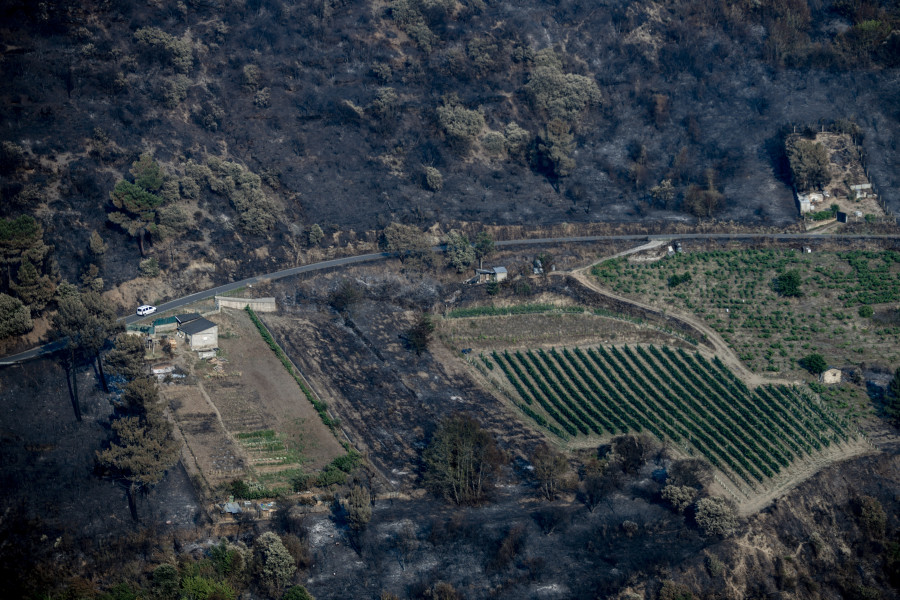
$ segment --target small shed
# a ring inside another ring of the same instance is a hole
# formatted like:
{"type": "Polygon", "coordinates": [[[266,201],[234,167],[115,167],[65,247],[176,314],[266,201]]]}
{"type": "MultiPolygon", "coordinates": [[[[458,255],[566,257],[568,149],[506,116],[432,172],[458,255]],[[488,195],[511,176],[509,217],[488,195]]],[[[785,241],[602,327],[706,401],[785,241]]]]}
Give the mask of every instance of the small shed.
{"type": "Polygon", "coordinates": [[[192,350],[206,350],[218,347],[218,326],[214,323],[202,317],[179,326],[179,330],[186,336],[186,341],[192,350]]]}
{"type": "Polygon", "coordinates": [[[202,316],[198,313],[187,313],[183,314],[175,315],[175,319],[179,325],[183,325],[192,321],[202,318],[202,316]]]}
{"type": "Polygon", "coordinates": [[[497,282],[505,280],[508,275],[507,269],[504,267],[494,267],[490,269],[476,269],[476,274],[478,279],[478,283],[497,282]]]}
{"type": "Polygon", "coordinates": [[[822,373],[822,382],[826,384],[836,384],[841,382],[842,378],[842,370],[835,368],[831,368],[822,373]]]}
{"type": "Polygon", "coordinates": [[[243,511],[240,505],[236,502],[228,502],[223,505],[223,512],[234,515],[241,514],[243,511]]]}

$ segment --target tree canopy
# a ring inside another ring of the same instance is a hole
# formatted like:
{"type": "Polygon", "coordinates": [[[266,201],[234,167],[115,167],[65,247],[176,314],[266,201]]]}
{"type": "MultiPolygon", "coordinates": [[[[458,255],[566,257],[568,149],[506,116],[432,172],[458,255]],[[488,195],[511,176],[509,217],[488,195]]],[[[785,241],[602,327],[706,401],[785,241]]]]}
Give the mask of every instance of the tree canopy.
{"type": "Polygon", "coordinates": [[[425,485],[434,492],[459,505],[477,503],[483,500],[492,486],[495,474],[504,459],[491,434],[484,430],[472,416],[461,414],[457,414],[440,421],[431,443],[424,453],[424,460],[426,468],[425,485]]]}

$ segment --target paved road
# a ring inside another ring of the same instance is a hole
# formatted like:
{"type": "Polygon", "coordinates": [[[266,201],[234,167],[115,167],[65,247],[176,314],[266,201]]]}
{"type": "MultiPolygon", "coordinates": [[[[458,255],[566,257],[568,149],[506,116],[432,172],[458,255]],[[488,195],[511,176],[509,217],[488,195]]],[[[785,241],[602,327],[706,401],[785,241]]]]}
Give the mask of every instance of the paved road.
{"type": "MultiPolygon", "coordinates": [[[[546,238],[498,241],[494,245],[501,247],[574,243],[587,243],[603,241],[643,241],[689,239],[770,239],[774,240],[829,239],[900,239],[900,235],[854,235],[798,233],[690,233],[686,234],[672,234],[587,236],[560,238],[546,238]]],[[[303,273],[386,259],[393,254],[384,252],[353,256],[314,263],[248,278],[199,292],[158,305],[158,312],[165,312],[244,287],[266,281],[271,281],[303,273]]],[[[0,366],[13,364],[53,352],[61,346],[61,342],[55,342],[0,359],[0,366]]],[[[135,315],[130,315],[117,319],[124,324],[132,324],[146,318],[135,315]]],[[[443,247],[433,247],[434,251],[442,251],[443,247]]]]}

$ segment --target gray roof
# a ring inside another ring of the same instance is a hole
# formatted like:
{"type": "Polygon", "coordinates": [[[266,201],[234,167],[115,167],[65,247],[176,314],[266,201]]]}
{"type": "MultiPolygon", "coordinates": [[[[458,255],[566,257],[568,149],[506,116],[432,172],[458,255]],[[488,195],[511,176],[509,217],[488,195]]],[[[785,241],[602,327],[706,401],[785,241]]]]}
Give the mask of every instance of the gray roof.
{"type": "Polygon", "coordinates": [[[493,267],[493,272],[498,274],[501,273],[507,273],[507,269],[504,267],[493,267]]]}
{"type": "Polygon", "coordinates": [[[229,502],[224,505],[225,512],[233,514],[238,514],[243,512],[239,504],[235,502],[229,502]]]}
{"type": "Polygon", "coordinates": [[[175,317],[179,324],[182,324],[202,318],[202,316],[198,313],[188,313],[184,314],[180,314],[175,317]]]}
{"type": "Polygon", "coordinates": [[[193,335],[213,328],[217,326],[216,324],[202,317],[180,326],[181,331],[189,335],[193,335]]]}

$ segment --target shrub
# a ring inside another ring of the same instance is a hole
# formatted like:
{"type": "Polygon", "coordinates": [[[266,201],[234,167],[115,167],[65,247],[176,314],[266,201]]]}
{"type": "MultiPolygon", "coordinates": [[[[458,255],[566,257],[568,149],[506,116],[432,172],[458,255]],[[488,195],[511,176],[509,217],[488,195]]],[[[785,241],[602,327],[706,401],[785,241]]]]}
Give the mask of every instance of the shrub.
{"type": "Polygon", "coordinates": [[[176,70],[185,74],[191,70],[193,62],[192,48],[188,40],[180,39],[156,27],[146,27],[137,30],[134,35],[135,40],[155,53],[162,59],[172,64],[176,70]]]}
{"type": "Polygon", "coordinates": [[[443,187],[443,179],[439,170],[430,166],[426,166],[424,169],[424,181],[426,189],[436,192],[441,190],[443,187]]]}
{"type": "Polygon", "coordinates": [[[467,109],[457,104],[445,104],[437,109],[438,122],[449,140],[453,143],[466,147],[477,138],[484,126],[484,117],[480,111],[467,109]]]}
{"type": "Polygon", "coordinates": [[[552,49],[546,48],[535,55],[535,66],[525,87],[525,91],[535,109],[547,115],[551,120],[556,119],[572,122],[589,105],[600,102],[601,95],[595,81],[589,77],[563,72],[561,62],[552,49]]]}
{"type": "Polygon", "coordinates": [[[302,585],[295,585],[286,591],[281,600],[316,600],[302,585]]]}
{"type": "Polygon", "coordinates": [[[858,315],[863,318],[869,318],[873,316],[874,312],[873,307],[866,305],[861,305],[858,310],[858,315]]]}
{"type": "Polygon", "coordinates": [[[154,256],[153,257],[140,261],[139,269],[142,277],[150,278],[154,278],[160,275],[161,271],[157,260],[154,256]]]}
{"type": "Polygon", "coordinates": [[[502,133],[494,131],[490,131],[481,138],[481,144],[487,154],[497,157],[503,155],[506,150],[506,139],[502,133]]]}
{"type": "Polygon", "coordinates": [[[737,526],[737,513],[735,505],[724,497],[706,497],[698,501],[695,506],[695,520],[706,535],[728,535],[734,532],[737,526]]]}
{"type": "Polygon", "coordinates": [[[860,522],[869,535],[874,538],[880,538],[884,536],[887,521],[887,517],[884,509],[882,505],[876,498],[869,496],[863,496],[858,499],[860,522]]]}
{"type": "Polygon", "coordinates": [[[694,501],[698,493],[695,487],[674,485],[669,484],[663,489],[661,494],[663,499],[670,503],[675,510],[680,514],[684,512],[694,501]]]}

